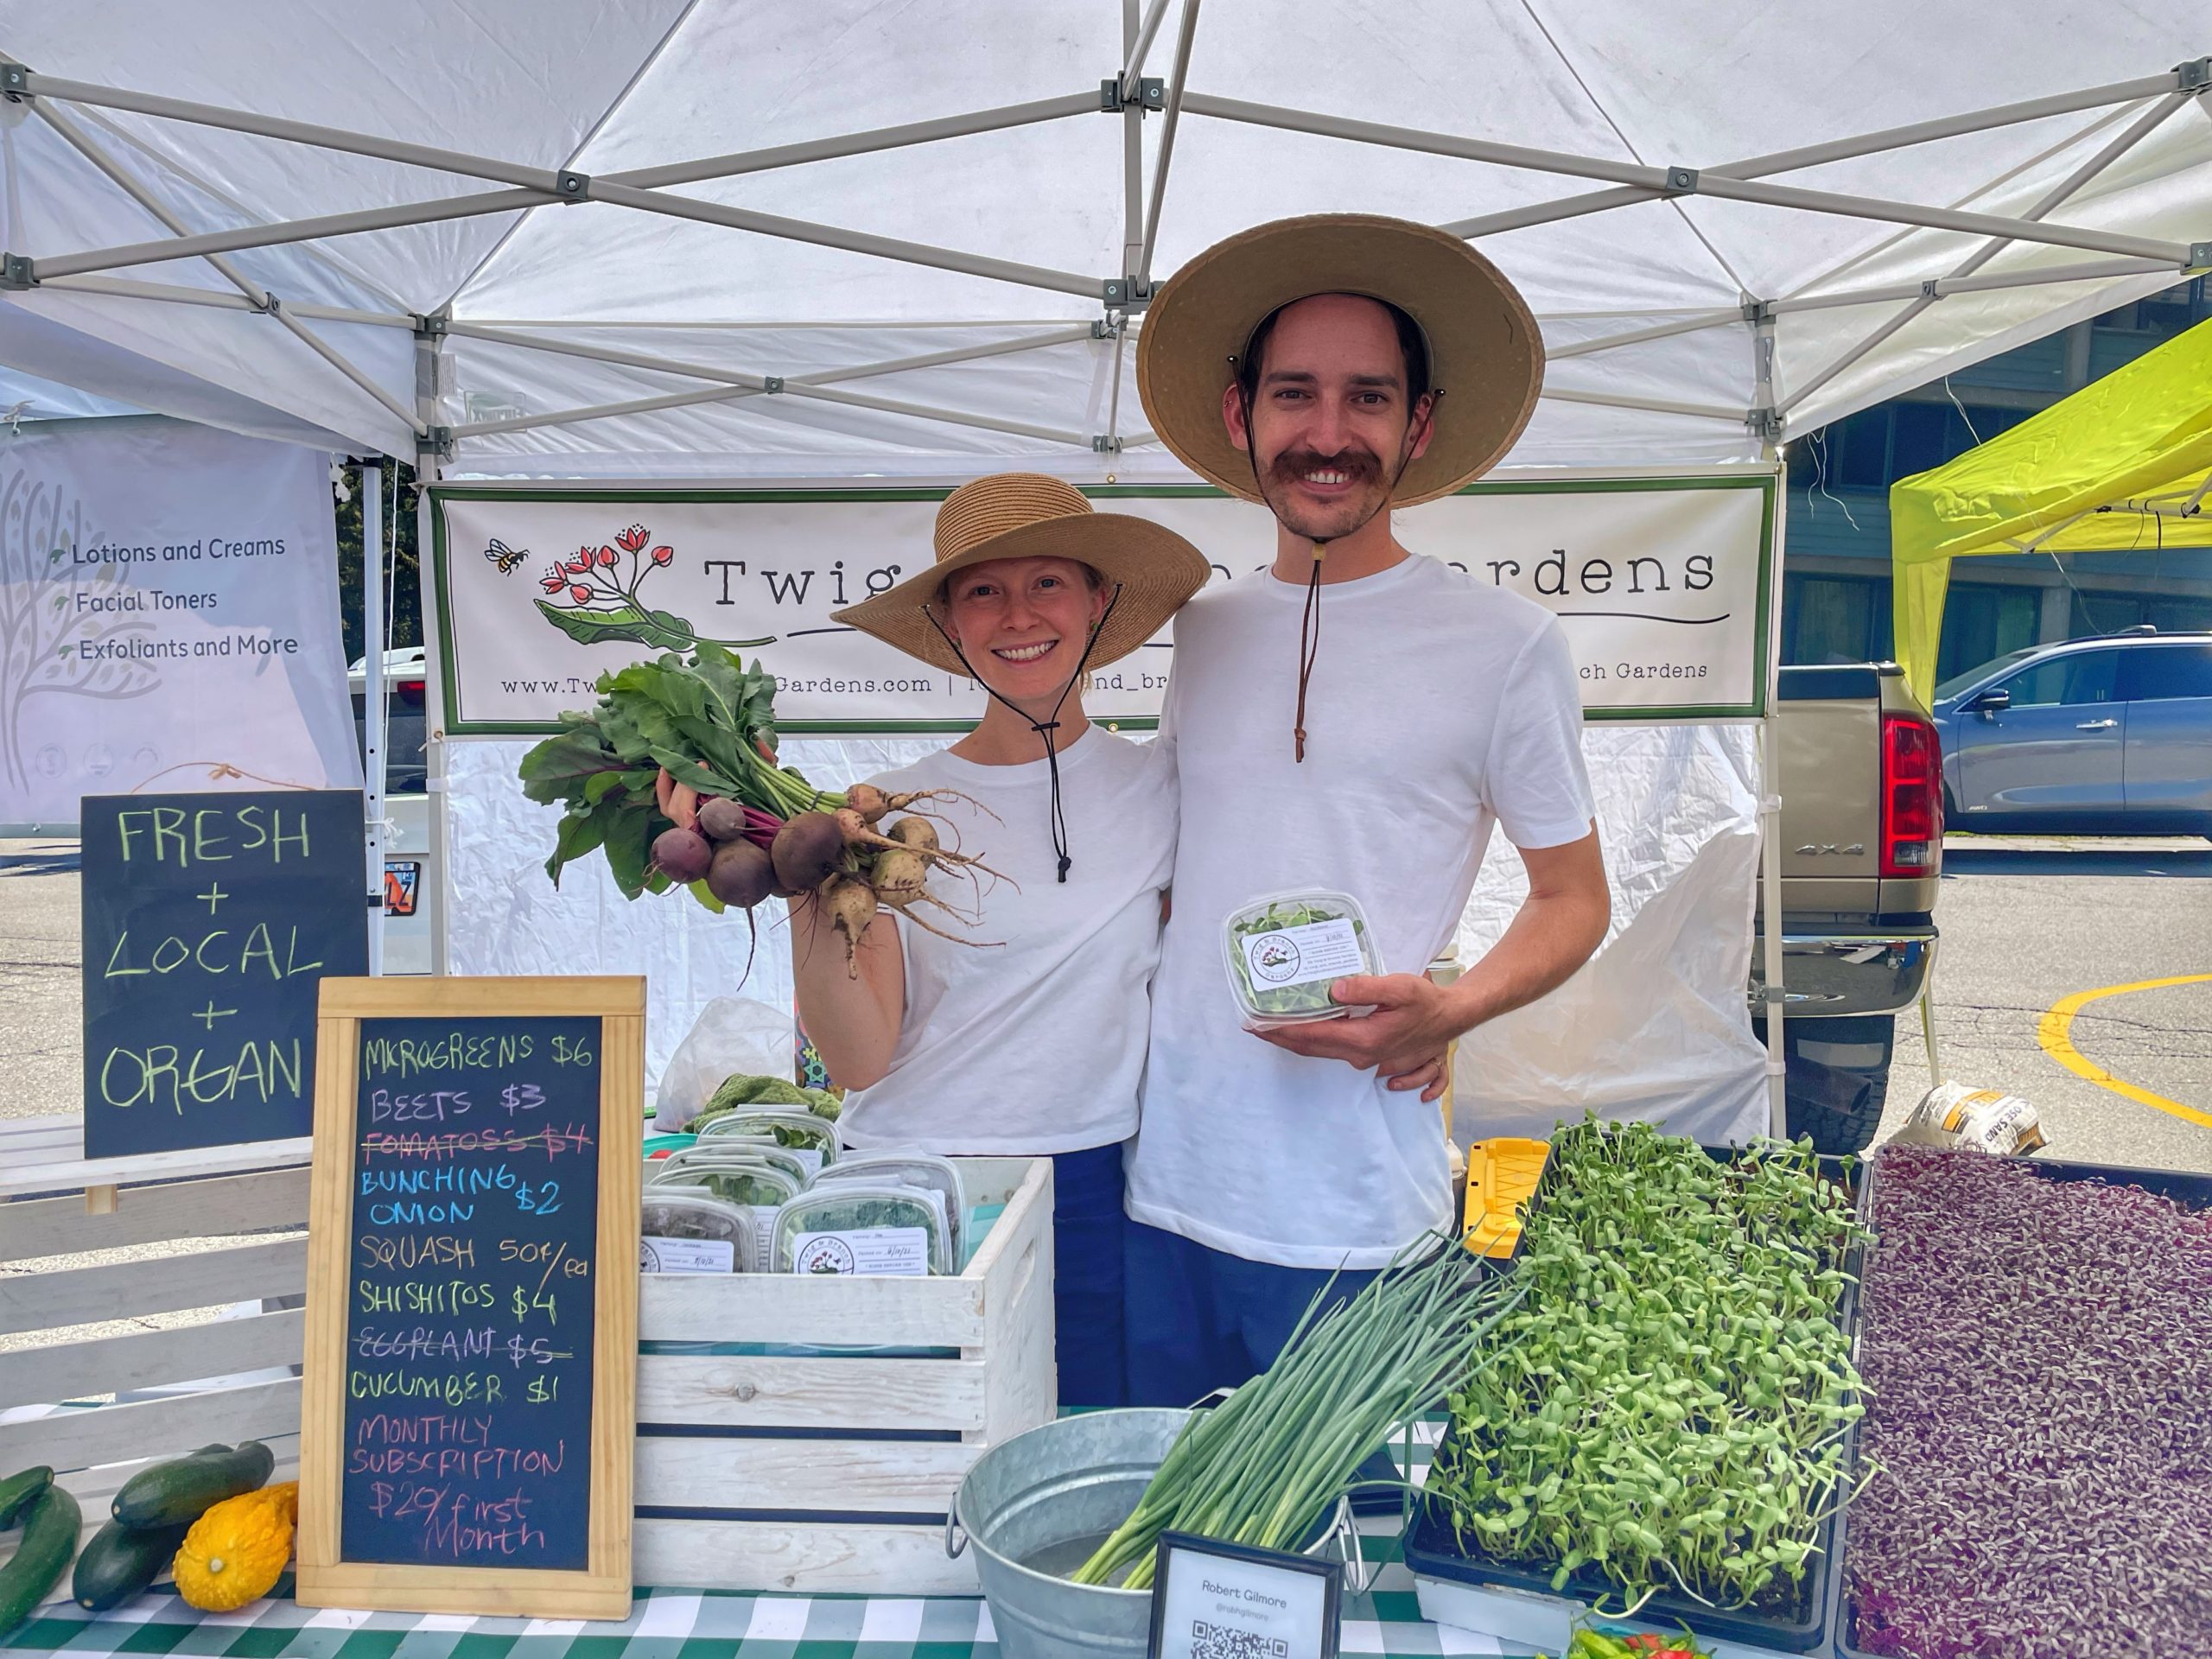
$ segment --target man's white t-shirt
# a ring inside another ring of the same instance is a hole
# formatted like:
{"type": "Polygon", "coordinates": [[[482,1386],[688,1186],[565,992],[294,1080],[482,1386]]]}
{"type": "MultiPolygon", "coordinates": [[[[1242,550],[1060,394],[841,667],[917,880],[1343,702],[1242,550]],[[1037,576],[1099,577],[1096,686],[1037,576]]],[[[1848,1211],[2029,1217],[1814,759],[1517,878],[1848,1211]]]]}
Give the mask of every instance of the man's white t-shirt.
{"type": "Polygon", "coordinates": [[[1225,973],[1220,933],[1228,914],[1258,898],[1313,887],[1352,894],[1367,915],[1384,972],[1421,973],[1454,934],[1495,822],[1523,849],[1560,846],[1590,834],[1593,807],[1581,756],[1579,680],[1558,621],[1536,603],[1416,555],[1374,575],[1321,588],[1319,651],[1308,690],[1306,760],[1294,763],[1293,731],[1304,587],[1262,572],[1204,592],[1178,613],[1173,665],[1158,745],[1173,755],[1181,810],[1170,918],[1154,993],[1141,1133],[1127,1160],[1130,1217],[1249,1259],[1300,1268],[1378,1268],[1421,1230],[1449,1225],[1450,1187],[1439,1108],[1341,1061],[1297,1057],[1246,1032],[1225,973]]]}
{"type": "Polygon", "coordinates": [[[943,868],[930,874],[929,892],[980,918],[974,926],[925,906],[920,912],[936,926],[972,943],[954,943],[899,919],[906,980],[905,1014],[888,1073],[876,1085],[849,1095],[838,1128],[853,1146],[913,1145],[943,1154],[1047,1154],[1116,1144],[1135,1132],[1148,1019],[1148,991],[1160,956],[1161,897],[1172,869],[1177,816],[1173,778],[1160,753],[1092,725],[1058,756],[1072,862],[1065,886],[1057,880],[1046,762],[986,766],[944,752],[869,781],[888,792],[948,788],[969,800],[927,803],[944,846],[977,855],[1009,880],[979,874],[977,886],[943,868]]]}

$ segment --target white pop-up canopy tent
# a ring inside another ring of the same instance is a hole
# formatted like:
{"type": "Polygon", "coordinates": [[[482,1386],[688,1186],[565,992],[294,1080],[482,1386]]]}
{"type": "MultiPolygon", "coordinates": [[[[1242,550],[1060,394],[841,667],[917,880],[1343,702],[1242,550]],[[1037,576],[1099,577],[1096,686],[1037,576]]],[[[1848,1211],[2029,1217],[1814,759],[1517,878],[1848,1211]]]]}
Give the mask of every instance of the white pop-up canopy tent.
{"type": "Polygon", "coordinates": [[[1986,7],[1485,3],[1433,9],[1358,3],[1297,16],[1257,0],[985,0],[889,10],[853,0],[776,8],[715,0],[427,0],[391,5],[4,0],[6,270],[0,359],[54,377],[54,328],[106,351],[99,390],[193,417],[248,423],[194,385],[251,398],[266,420],[402,456],[442,439],[448,467],[554,473],[808,473],[850,462],[1058,461],[1080,470],[1119,446],[1124,476],[1173,468],[1147,437],[1122,366],[1146,285],[1222,234],[1269,216],[1339,207],[1401,213],[1478,238],[1542,317],[1552,359],[1544,406],[1513,458],[1523,466],[1721,461],[2172,281],[2212,257],[2212,135],[2206,61],[2201,7],[2157,0],[2089,29],[2054,0],[1986,7]]]}
{"type": "MultiPolygon", "coordinates": [[[[269,435],[422,459],[431,473],[672,479],[954,477],[1014,464],[1127,482],[1185,477],[1145,429],[1128,366],[1150,287],[1217,237],[1271,216],[1339,208],[1400,213],[1476,238],[1529,297],[1550,357],[1544,401],[1510,465],[1611,470],[1770,462],[1782,438],[2212,266],[2212,69],[2199,6],[2154,0],[2089,29],[2055,0],[2025,0],[2005,11],[1914,5],[1485,3],[1424,10],[1362,0],[1312,15],[1251,0],[988,0],[890,9],[852,0],[769,8],[724,0],[417,0],[362,11],[329,0],[0,2],[0,365],[166,412],[269,435]]],[[[1713,754],[1651,756],[1643,804],[1760,793],[1713,754]]],[[[522,890],[539,875],[481,869],[513,885],[499,963],[574,960],[522,890]]],[[[537,842],[512,792],[512,755],[475,760],[479,841],[537,842]]],[[[707,949],[684,934],[654,964],[707,949]]]]}

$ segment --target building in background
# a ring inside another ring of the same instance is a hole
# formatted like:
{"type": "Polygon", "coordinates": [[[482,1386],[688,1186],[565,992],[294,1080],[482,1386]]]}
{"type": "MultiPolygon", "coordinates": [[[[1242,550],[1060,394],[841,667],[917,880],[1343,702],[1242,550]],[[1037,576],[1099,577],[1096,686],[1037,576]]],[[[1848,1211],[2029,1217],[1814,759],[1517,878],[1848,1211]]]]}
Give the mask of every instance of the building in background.
{"type": "MultiPolygon", "coordinates": [[[[1893,481],[1939,466],[2212,316],[2212,278],[2200,277],[1858,413],[1789,443],[1783,648],[1785,664],[1826,664],[1886,658],[1893,654],[1887,491],[1893,481]]],[[[2020,646],[2151,625],[2163,631],[2212,628],[2212,550],[2160,549],[2151,530],[2144,545],[2126,553],[1975,557],[1966,578],[1955,568],[1946,607],[1937,679],[1942,680],[2020,646]]]]}

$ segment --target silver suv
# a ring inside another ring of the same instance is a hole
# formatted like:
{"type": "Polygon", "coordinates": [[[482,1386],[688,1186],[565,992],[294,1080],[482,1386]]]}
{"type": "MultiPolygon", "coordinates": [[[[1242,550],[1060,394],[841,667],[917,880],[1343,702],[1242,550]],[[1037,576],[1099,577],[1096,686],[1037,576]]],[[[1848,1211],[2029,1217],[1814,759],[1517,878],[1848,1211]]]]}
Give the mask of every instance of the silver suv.
{"type": "Polygon", "coordinates": [[[1988,833],[2198,834],[2212,836],[2212,632],[2159,634],[2146,626],[2115,635],[2031,647],[2007,654],[1937,686],[1932,715],[1941,735],[1948,827],[1988,833]]]}

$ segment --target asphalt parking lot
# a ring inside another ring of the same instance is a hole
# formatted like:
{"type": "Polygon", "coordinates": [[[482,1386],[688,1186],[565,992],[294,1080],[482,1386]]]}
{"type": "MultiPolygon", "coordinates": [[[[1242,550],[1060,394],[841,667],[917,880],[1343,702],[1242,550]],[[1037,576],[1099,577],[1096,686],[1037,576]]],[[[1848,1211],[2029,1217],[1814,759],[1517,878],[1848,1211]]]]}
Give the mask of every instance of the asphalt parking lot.
{"type": "MultiPolygon", "coordinates": [[[[1938,1052],[1947,1080],[2003,1089],[2030,1100],[2041,1116],[2051,1157],[2212,1172],[2212,842],[2188,840],[1948,836],[1936,919],[1942,936],[1935,974],[1938,1052]],[[2107,1074],[2100,1083],[2064,1065],[2051,1051],[2069,1040],[2083,1069],[2107,1074]]],[[[1902,1020],[1882,1133],[1891,1132],[1929,1085],[1916,1020],[1902,1020]]]]}
{"type": "MultiPolygon", "coordinates": [[[[2201,840],[2034,839],[1956,836],[1948,839],[1937,920],[1944,936],[1936,968],[1936,1034],[1946,1077],[2020,1094],[2038,1108],[2054,1156],[2212,1172],[2212,844],[2201,840]],[[2081,1069],[2070,1070],[2052,1054],[2056,1007],[2098,991],[2075,1012],[2066,1030],[2081,1069]],[[2104,1084],[2080,1073],[2101,1069],[2110,1076],[2104,1084]]],[[[75,1110],[80,1087],[77,858],[72,842],[0,842],[0,1116],[29,1116],[75,1110]]],[[[1916,1020],[1902,1021],[1884,1129],[1892,1129],[1929,1084],[1916,1020]]]]}

